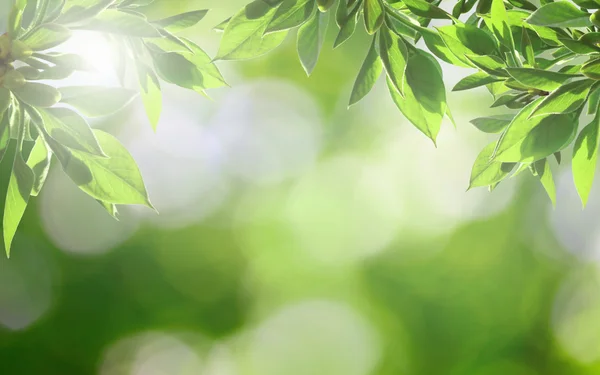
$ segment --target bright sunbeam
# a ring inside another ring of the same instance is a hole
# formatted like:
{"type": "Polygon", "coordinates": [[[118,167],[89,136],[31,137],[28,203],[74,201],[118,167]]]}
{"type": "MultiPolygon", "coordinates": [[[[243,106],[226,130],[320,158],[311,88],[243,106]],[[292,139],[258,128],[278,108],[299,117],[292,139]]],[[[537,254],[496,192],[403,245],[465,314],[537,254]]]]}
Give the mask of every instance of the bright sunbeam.
{"type": "Polygon", "coordinates": [[[73,33],[72,37],[62,46],[61,50],[65,52],[75,53],[83,57],[88,64],[94,69],[90,74],[86,74],[95,81],[104,85],[109,85],[117,82],[116,68],[117,64],[117,56],[116,47],[112,45],[106,38],[99,33],[87,31],[78,31],[73,33]]]}

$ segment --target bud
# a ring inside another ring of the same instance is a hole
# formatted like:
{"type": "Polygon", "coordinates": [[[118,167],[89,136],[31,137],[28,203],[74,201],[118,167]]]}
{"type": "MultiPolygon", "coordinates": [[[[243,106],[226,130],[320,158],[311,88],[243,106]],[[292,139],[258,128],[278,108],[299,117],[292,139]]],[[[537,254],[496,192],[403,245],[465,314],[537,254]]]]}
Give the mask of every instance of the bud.
{"type": "Polygon", "coordinates": [[[8,89],[12,90],[23,86],[26,82],[24,77],[22,73],[17,70],[13,69],[12,70],[8,70],[5,74],[2,79],[2,86],[8,89]]]}
{"type": "Polygon", "coordinates": [[[1,35],[0,38],[0,60],[6,60],[9,56],[11,52],[12,44],[12,42],[8,34],[4,33],[6,34],[1,35]]]}
{"type": "Polygon", "coordinates": [[[596,26],[600,27],[600,10],[598,10],[590,16],[590,21],[596,26]]]}
{"type": "Polygon", "coordinates": [[[325,12],[334,4],[335,0],[317,0],[317,4],[319,9],[321,12],[325,12]]]}

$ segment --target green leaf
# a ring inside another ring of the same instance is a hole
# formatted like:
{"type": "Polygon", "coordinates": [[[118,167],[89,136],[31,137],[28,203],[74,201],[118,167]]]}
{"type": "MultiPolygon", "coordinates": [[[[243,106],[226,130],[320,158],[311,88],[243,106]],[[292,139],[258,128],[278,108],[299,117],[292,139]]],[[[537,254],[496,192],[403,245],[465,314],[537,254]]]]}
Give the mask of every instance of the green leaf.
{"type": "Polygon", "coordinates": [[[72,110],[65,108],[50,108],[46,110],[39,110],[38,112],[43,122],[43,125],[47,132],[54,140],[67,147],[102,157],[106,156],[100,146],[92,130],[84,118],[72,110]]]}
{"type": "Polygon", "coordinates": [[[483,149],[477,157],[472,168],[469,186],[468,190],[475,187],[488,186],[498,183],[508,176],[514,167],[516,163],[505,163],[497,161],[492,161],[491,157],[495,147],[495,142],[492,142],[483,149]]]}
{"type": "Polygon", "coordinates": [[[382,26],[384,19],[384,7],[381,0],[363,0],[364,4],[364,17],[365,25],[366,29],[369,34],[374,34],[382,26]]]}
{"type": "MultiPolygon", "coordinates": [[[[360,7],[356,6],[345,19],[344,22],[340,25],[340,29],[338,34],[334,42],[333,48],[336,48],[342,44],[351,37],[354,33],[356,29],[357,21],[358,16],[360,7]]],[[[344,4],[341,1],[340,4],[344,4]]]]}
{"type": "Polygon", "coordinates": [[[418,16],[423,17],[430,19],[452,19],[453,17],[442,9],[424,0],[404,0],[403,2],[412,13],[418,16]]]}
{"type": "Polygon", "coordinates": [[[512,115],[492,115],[484,117],[477,118],[470,121],[476,128],[483,132],[488,133],[498,133],[505,129],[509,125],[512,120],[514,116],[512,115]]]}
{"type": "Polygon", "coordinates": [[[495,55],[497,50],[495,42],[492,37],[483,30],[471,25],[463,24],[456,24],[437,28],[441,37],[446,45],[450,50],[460,61],[468,66],[474,66],[464,55],[495,55]]]}
{"type": "Polygon", "coordinates": [[[383,65],[376,49],[376,38],[373,38],[373,41],[363,64],[355,81],[352,91],[349,106],[353,105],[363,99],[371,90],[379,77],[380,77],[383,70],[383,65]]]}
{"type": "Polygon", "coordinates": [[[29,155],[27,162],[28,167],[31,169],[34,175],[34,180],[31,195],[36,196],[39,194],[45,182],[50,168],[52,155],[45,142],[42,137],[38,137],[29,155]]]}
{"type": "Polygon", "coordinates": [[[2,162],[4,156],[8,148],[11,137],[10,132],[10,128],[9,121],[10,115],[8,111],[6,111],[0,114],[0,162],[2,162]]]}
{"type": "Polygon", "coordinates": [[[102,200],[96,200],[96,202],[100,204],[100,206],[104,208],[108,214],[114,218],[115,220],[119,221],[119,213],[116,205],[111,203],[100,201],[102,200]]]}
{"type": "Polygon", "coordinates": [[[115,0],[70,0],[65,3],[63,12],[57,20],[58,23],[65,24],[80,22],[94,17],[107,9],[115,0]]]}
{"type": "Polygon", "coordinates": [[[552,27],[582,27],[591,26],[590,15],[589,13],[581,10],[568,1],[556,1],[543,6],[534,12],[526,20],[527,24],[552,27]]]}
{"type": "Polygon", "coordinates": [[[167,52],[169,53],[160,53],[153,56],[154,65],[157,73],[161,78],[167,82],[186,88],[199,91],[204,89],[203,84],[203,77],[196,65],[189,60],[193,54],[183,53],[167,52]]]}
{"type": "Polygon", "coordinates": [[[395,103],[407,119],[435,143],[446,109],[446,95],[444,86],[442,76],[436,65],[427,56],[424,52],[418,51],[409,57],[407,66],[404,86],[405,94],[404,99],[400,96],[390,79],[387,80],[391,95],[395,103]]]}
{"type": "Polygon", "coordinates": [[[114,204],[140,204],[152,208],[141,174],[133,158],[118,140],[109,134],[98,130],[94,130],[95,135],[108,158],[104,158],[73,150],[64,149],[55,143],[49,142],[50,147],[60,162],[67,175],[76,183],[79,188],[95,199],[114,204]]]}
{"type": "Polygon", "coordinates": [[[15,95],[22,101],[32,106],[45,108],[50,107],[58,103],[61,99],[61,93],[55,88],[51,86],[39,83],[28,82],[21,87],[12,90],[15,95]]]}
{"type": "Polygon", "coordinates": [[[3,87],[0,87],[0,114],[2,114],[9,109],[9,107],[11,103],[12,98],[11,94],[9,90],[3,87]]]}
{"type": "Polygon", "coordinates": [[[57,46],[65,42],[71,37],[72,33],[69,29],[61,25],[55,24],[45,24],[38,27],[22,41],[32,50],[37,51],[46,50],[57,46]]]}
{"type": "Polygon", "coordinates": [[[578,75],[562,73],[539,69],[529,68],[505,68],[509,75],[524,85],[528,87],[550,92],[555,90],[562,86],[567,81],[577,76],[578,75]]]}
{"type": "Polygon", "coordinates": [[[592,79],[596,80],[600,80],[600,59],[596,59],[588,62],[584,64],[581,68],[581,72],[586,76],[592,79]]]}
{"type": "Polygon", "coordinates": [[[509,26],[508,25],[508,18],[505,6],[503,0],[492,0],[490,17],[489,19],[492,27],[491,28],[493,32],[501,43],[505,46],[511,50],[514,50],[514,42],[512,34],[509,26]]]}
{"type": "MultiPolygon", "coordinates": [[[[575,54],[585,55],[596,54],[600,52],[600,48],[595,45],[591,45],[585,42],[580,40],[576,40],[565,38],[559,38],[560,42],[570,51],[575,54]]],[[[569,58],[573,56],[565,55],[569,58]]],[[[563,60],[560,57],[559,60],[563,60]]]]}
{"type": "Polygon", "coordinates": [[[3,223],[4,245],[7,256],[10,256],[10,251],[13,240],[20,222],[25,212],[34,183],[34,177],[33,173],[24,160],[21,151],[25,130],[24,121],[24,117],[21,113],[19,123],[19,135],[17,143],[17,150],[16,150],[8,186],[3,218],[3,223]]]}
{"type": "Polygon", "coordinates": [[[593,182],[596,169],[598,154],[598,149],[600,142],[600,112],[596,111],[594,119],[581,131],[576,140],[574,145],[572,161],[572,169],[575,185],[584,207],[587,203],[593,182]]]}
{"type": "Polygon", "coordinates": [[[16,0],[14,2],[9,15],[8,30],[8,34],[11,39],[15,39],[20,33],[22,24],[23,14],[27,4],[27,0],[16,0]]]}
{"type": "Polygon", "coordinates": [[[420,28],[419,31],[425,43],[430,51],[437,57],[443,61],[456,66],[466,67],[470,67],[472,65],[463,61],[464,57],[457,57],[446,45],[440,34],[430,29],[426,28],[420,28]]]}
{"type": "Polygon", "coordinates": [[[208,12],[209,11],[205,9],[187,12],[170,17],[155,21],[152,22],[170,32],[176,32],[195,26],[199,21],[203,19],[208,12]]]}
{"type": "Polygon", "coordinates": [[[314,69],[317,63],[323,43],[328,23],[328,13],[315,12],[315,15],[306,23],[301,26],[298,31],[297,42],[297,51],[302,65],[307,75],[310,75],[314,69]]]}
{"type": "Polygon", "coordinates": [[[122,109],[131,103],[137,95],[135,91],[123,88],[117,87],[85,86],[69,86],[59,88],[62,97],[61,102],[74,107],[84,115],[88,117],[100,117],[112,114],[122,109]]]}
{"type": "Polygon", "coordinates": [[[397,91],[402,97],[403,93],[403,89],[404,79],[408,55],[408,51],[404,39],[393,32],[386,26],[383,25],[379,34],[379,53],[388,77],[397,91]]]}
{"type": "Polygon", "coordinates": [[[545,190],[553,205],[556,206],[556,190],[554,181],[550,167],[550,163],[546,159],[542,159],[537,161],[533,164],[536,174],[538,178],[545,190]]]}
{"type": "Polygon", "coordinates": [[[598,87],[593,90],[590,93],[588,100],[588,107],[587,114],[590,115],[594,115],[596,112],[600,103],[600,87],[599,89],[598,87]]]}
{"type": "Polygon", "coordinates": [[[517,102],[521,99],[527,94],[525,93],[516,93],[512,94],[506,94],[497,98],[492,104],[491,107],[493,108],[501,106],[508,106],[517,102]]]}
{"type": "Polygon", "coordinates": [[[159,57],[155,54],[153,57],[155,67],[162,70],[165,76],[170,77],[171,81],[176,81],[179,86],[193,89],[197,88],[202,89],[218,88],[227,85],[221,73],[210,57],[201,48],[191,41],[185,38],[180,38],[181,44],[165,39],[156,39],[152,40],[151,45],[156,47],[165,52],[179,52],[180,57],[173,55],[168,55],[159,57]],[[180,75],[184,76],[181,81],[176,77],[180,75]],[[176,69],[182,69],[184,73],[178,73],[176,69]]]}
{"type": "Polygon", "coordinates": [[[534,48],[526,28],[523,25],[522,31],[521,48],[521,52],[526,59],[527,64],[533,67],[537,67],[535,56],[534,48]]]}
{"type": "Polygon", "coordinates": [[[138,80],[139,80],[141,96],[146,112],[146,113],[154,131],[156,131],[158,123],[159,122],[162,110],[162,94],[159,80],[153,70],[140,61],[136,61],[137,65],[138,80]]]}
{"type": "Polygon", "coordinates": [[[507,162],[532,162],[544,158],[565,147],[571,142],[577,130],[579,112],[566,114],[546,115],[533,117],[529,116],[542,99],[537,99],[522,109],[511,122],[499,139],[494,156],[495,160],[507,162]]]}
{"type": "Polygon", "coordinates": [[[266,34],[274,32],[288,30],[300,26],[310,19],[311,16],[315,7],[315,1],[311,0],[285,0],[277,9],[273,16],[264,33],[266,34]]]}
{"type": "Polygon", "coordinates": [[[477,72],[462,79],[455,85],[452,91],[460,91],[467,90],[478,87],[486,85],[494,82],[498,82],[504,80],[501,78],[491,76],[486,73],[482,72],[477,72]]]}
{"type": "Polygon", "coordinates": [[[563,85],[544,98],[535,109],[530,116],[538,116],[548,114],[557,114],[574,112],[583,106],[595,81],[587,79],[575,81],[563,85]]]}
{"type": "Polygon", "coordinates": [[[506,63],[501,59],[499,57],[486,55],[464,55],[473,65],[491,75],[502,77],[507,77],[508,75],[504,68],[506,67],[506,63]]]}
{"type": "Polygon", "coordinates": [[[107,9],[83,25],[79,26],[79,28],[87,30],[92,30],[132,37],[160,37],[161,35],[153,25],[148,22],[145,18],[134,14],[113,9],[107,9]]]}
{"type": "Polygon", "coordinates": [[[235,15],[231,19],[225,28],[217,56],[214,60],[238,60],[254,58],[262,55],[274,49],[280,45],[287,35],[286,31],[282,32],[272,33],[263,36],[277,9],[267,4],[261,0],[256,0],[247,5],[235,15]]]}

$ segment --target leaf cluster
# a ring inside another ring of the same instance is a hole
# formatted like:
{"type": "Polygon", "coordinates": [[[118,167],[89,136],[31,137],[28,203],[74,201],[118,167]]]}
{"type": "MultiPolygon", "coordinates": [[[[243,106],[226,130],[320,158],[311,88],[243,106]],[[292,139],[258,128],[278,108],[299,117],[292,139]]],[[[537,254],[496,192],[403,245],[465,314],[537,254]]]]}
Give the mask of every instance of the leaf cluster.
{"type": "Polygon", "coordinates": [[[176,34],[200,22],[208,10],[196,9],[161,19],[150,18],[148,9],[155,0],[13,0],[6,34],[0,36],[0,161],[12,142],[16,145],[2,225],[7,254],[29,199],[40,192],[52,161],[57,161],[74,183],[116,217],[118,204],[139,204],[152,207],[139,170],[130,154],[112,135],[89,128],[88,119],[113,113],[140,96],[151,124],[156,129],[162,109],[161,83],[170,83],[206,96],[207,90],[228,85],[214,62],[224,60],[244,60],[259,57],[279,47],[290,34],[295,32],[297,51],[301,65],[309,76],[316,67],[328,27],[338,29],[332,48],[339,48],[362,26],[370,38],[349,99],[352,106],[367,96],[380,76],[385,76],[391,98],[405,118],[435,143],[445,117],[454,123],[448,103],[441,62],[471,70],[452,88],[453,92],[485,87],[494,99],[491,107],[505,107],[507,113],[474,119],[471,124],[481,131],[496,135],[496,140],[485,147],[474,162],[469,187],[487,186],[491,190],[507,178],[526,170],[538,179],[554,203],[555,193],[551,164],[562,161],[564,151],[573,145],[572,164],[575,184],[585,206],[593,183],[600,137],[600,0],[541,0],[540,4],[524,0],[458,0],[448,11],[440,7],[441,0],[253,0],[214,29],[222,33],[220,47],[214,60],[192,41],[176,34]],[[89,30],[104,34],[120,52],[119,74],[123,81],[127,65],[136,70],[139,84],[135,90],[122,87],[59,87],[46,82],[63,80],[76,71],[90,69],[77,53],[57,53],[52,50],[69,39],[75,30],[89,30]],[[580,117],[588,114],[594,118],[580,130],[580,117]],[[438,20],[441,26],[431,27],[432,20],[438,20]]]}
{"type": "MultiPolygon", "coordinates": [[[[485,133],[497,134],[497,140],[486,146],[474,161],[469,188],[485,186],[492,190],[505,179],[526,170],[539,179],[553,203],[556,197],[551,167],[551,158],[561,163],[563,151],[573,144],[572,162],[574,181],[584,206],[588,199],[596,167],[600,120],[597,110],[600,100],[600,2],[596,0],[541,0],[541,4],[523,0],[458,0],[449,12],[440,7],[440,0],[338,0],[334,19],[339,30],[333,46],[337,47],[349,39],[360,24],[372,38],[350,96],[350,105],[355,104],[368,94],[379,77],[385,74],[391,98],[407,120],[435,143],[444,117],[452,118],[446,99],[446,90],[439,61],[473,71],[453,86],[452,92],[486,87],[494,99],[492,107],[505,107],[508,113],[473,119],[472,124],[485,133]],[[580,132],[580,116],[596,115],[580,132]],[[442,21],[443,26],[430,27],[433,19],[442,21]],[[425,48],[416,46],[422,40],[425,48]]],[[[224,32],[218,59],[245,59],[259,56],[277,47],[291,29],[297,28],[298,56],[308,75],[313,70],[323,42],[323,34],[335,1],[285,0],[255,0],[216,28],[224,32]]]]}
{"type": "Polygon", "coordinates": [[[51,164],[56,161],[74,183],[103,207],[114,217],[118,217],[118,205],[143,205],[153,208],[140,172],[133,158],[121,143],[109,133],[90,128],[89,119],[108,115],[118,111],[140,96],[146,109],[150,123],[155,128],[159,121],[162,106],[161,83],[168,82],[206,95],[205,90],[226,85],[222,75],[209,56],[197,45],[188,39],[177,37],[176,33],[197,24],[206,14],[207,10],[199,9],[161,19],[149,19],[145,11],[154,0],[14,0],[10,14],[7,32],[0,37],[0,162],[6,154],[11,143],[16,144],[2,222],[2,231],[7,254],[31,196],[38,195],[43,186],[51,164]],[[52,50],[69,40],[75,30],[89,30],[104,34],[121,53],[119,75],[122,81],[128,64],[136,71],[139,84],[137,88],[80,86],[70,87],[55,85],[77,71],[85,71],[90,69],[85,60],[75,53],[57,53],[52,50]]]}

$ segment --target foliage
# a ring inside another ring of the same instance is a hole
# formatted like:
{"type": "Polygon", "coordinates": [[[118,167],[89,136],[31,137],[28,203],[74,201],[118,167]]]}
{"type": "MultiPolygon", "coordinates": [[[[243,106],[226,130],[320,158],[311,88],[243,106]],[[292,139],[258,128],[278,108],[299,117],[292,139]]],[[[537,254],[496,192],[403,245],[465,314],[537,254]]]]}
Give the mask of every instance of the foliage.
{"type": "Polygon", "coordinates": [[[562,160],[562,152],[573,143],[573,172],[575,184],[585,206],[591,188],[597,159],[600,91],[600,3],[595,0],[558,1],[542,0],[540,6],[525,0],[458,0],[450,13],[439,7],[441,0],[337,0],[307,0],[254,0],[215,28],[223,33],[216,59],[211,59],[197,44],[173,34],[199,23],[208,11],[200,9],[162,19],[149,19],[144,10],[155,0],[14,0],[6,34],[0,37],[0,160],[6,152],[12,138],[16,146],[2,226],[7,254],[30,197],[39,194],[53,157],[78,186],[116,217],[118,204],[139,204],[152,207],[138,168],[126,149],[112,135],[90,128],[85,119],[114,113],[132,101],[138,93],[124,88],[88,87],[53,87],[36,81],[64,79],[75,71],[88,68],[79,56],[48,51],[69,39],[73,30],[92,30],[106,34],[124,51],[138,72],[140,94],[152,126],[156,127],[160,118],[161,80],[206,95],[206,90],[227,85],[214,61],[251,59],[266,54],[281,45],[291,31],[297,28],[297,51],[304,70],[309,76],[316,66],[333,13],[338,30],[333,47],[337,48],[352,36],[361,23],[372,40],[350,96],[350,106],[367,96],[379,77],[385,74],[391,98],[405,117],[435,143],[444,117],[453,121],[447,102],[442,70],[438,61],[477,70],[457,83],[453,92],[486,86],[495,99],[491,107],[507,107],[509,114],[475,119],[471,123],[483,132],[498,134],[498,140],[486,146],[473,165],[470,186],[496,187],[502,180],[526,170],[537,176],[554,203],[555,191],[549,159],[562,160]],[[595,118],[579,133],[579,122],[585,108],[595,118]],[[447,24],[435,27],[429,25],[434,19],[447,24]],[[426,49],[416,46],[422,40],[426,49]]]}

